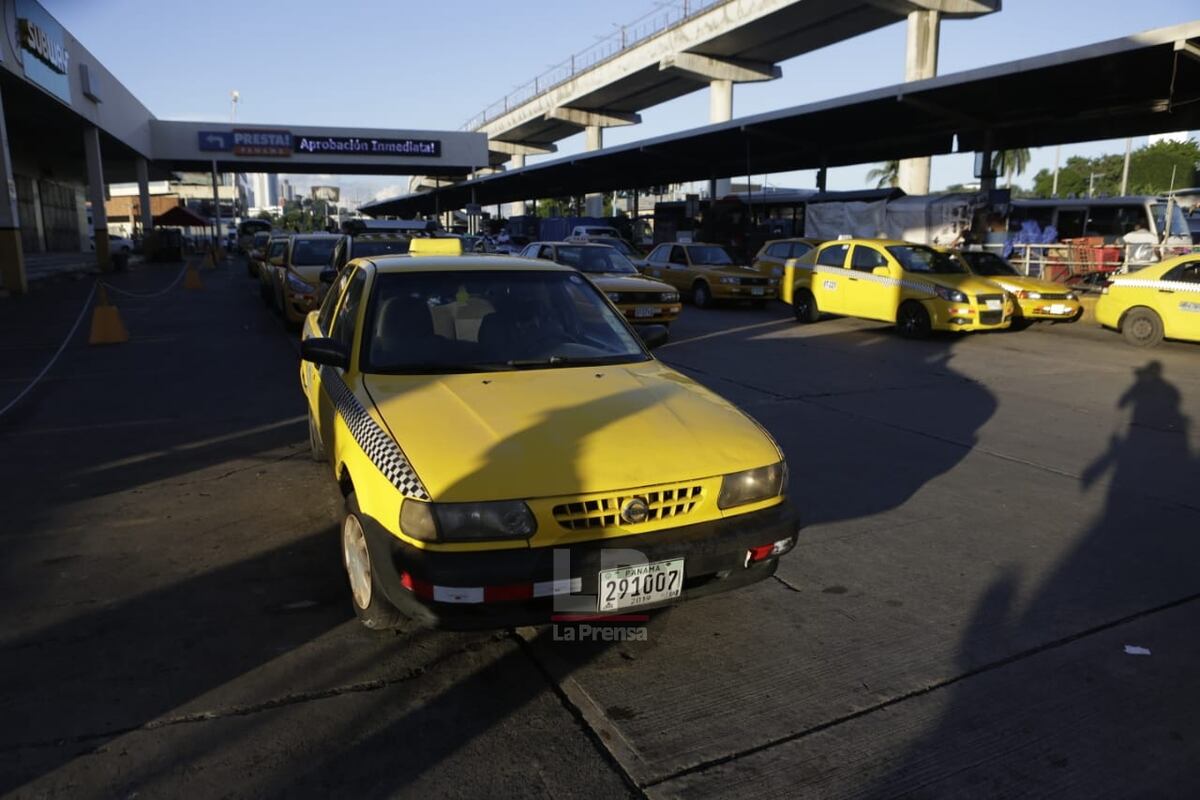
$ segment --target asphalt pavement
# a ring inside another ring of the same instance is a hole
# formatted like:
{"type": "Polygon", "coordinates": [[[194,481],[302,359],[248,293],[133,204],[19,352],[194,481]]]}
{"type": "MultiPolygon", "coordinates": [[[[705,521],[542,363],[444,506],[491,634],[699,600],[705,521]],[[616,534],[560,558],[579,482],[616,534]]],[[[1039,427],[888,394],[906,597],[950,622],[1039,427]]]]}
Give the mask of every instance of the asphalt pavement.
{"type": "MultiPolygon", "coordinates": [[[[908,342],[881,325],[842,318],[797,326],[786,307],[686,309],[659,357],[742,406],[772,432],[788,455],[792,495],[806,522],[800,544],[770,581],[654,614],[643,642],[565,642],[547,628],[464,634],[413,630],[377,635],[355,623],[337,548],[339,493],[323,467],[309,461],[295,337],[263,306],[240,261],[202,273],[204,290],[175,289],[152,299],[115,296],[132,339],[125,344],[88,347],[85,325],[45,379],[0,424],[0,794],[18,797],[300,796],[545,797],[1193,797],[1200,793],[1200,499],[1200,346],[1173,343],[1139,352],[1111,333],[1079,325],[908,342]]],[[[90,287],[89,278],[40,284],[29,297],[0,299],[0,408],[37,373],[69,329],[90,287]]],[[[176,278],[179,265],[145,266],[110,278],[118,288],[149,294],[176,278]]]]}

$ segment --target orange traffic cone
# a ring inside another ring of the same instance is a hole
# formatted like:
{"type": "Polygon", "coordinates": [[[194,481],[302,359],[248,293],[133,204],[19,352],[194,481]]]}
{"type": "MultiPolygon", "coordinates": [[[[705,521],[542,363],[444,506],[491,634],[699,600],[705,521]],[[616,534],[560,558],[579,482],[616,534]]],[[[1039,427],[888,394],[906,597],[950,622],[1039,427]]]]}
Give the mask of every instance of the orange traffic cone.
{"type": "Polygon", "coordinates": [[[184,288],[188,290],[199,290],[204,288],[199,274],[196,268],[195,262],[189,262],[187,266],[184,281],[184,288]]]}
{"type": "Polygon", "coordinates": [[[89,345],[120,343],[128,341],[129,337],[117,308],[110,304],[105,286],[100,284],[95,305],[93,311],[89,341],[89,345]]]}

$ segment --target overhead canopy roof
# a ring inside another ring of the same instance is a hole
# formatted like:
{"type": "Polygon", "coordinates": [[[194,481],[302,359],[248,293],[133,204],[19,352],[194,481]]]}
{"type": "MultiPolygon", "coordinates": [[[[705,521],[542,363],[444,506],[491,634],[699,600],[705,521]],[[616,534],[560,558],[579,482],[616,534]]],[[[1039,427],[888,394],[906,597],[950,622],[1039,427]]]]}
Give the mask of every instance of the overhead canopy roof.
{"type": "Polygon", "coordinates": [[[955,138],[960,151],[1014,149],[1200,128],[1200,22],[1192,22],[1097,44],[743,118],[496,174],[432,192],[378,201],[361,207],[367,214],[405,216],[464,207],[470,201],[488,205],[532,198],[566,196],[686,181],[847,165],[954,152],[955,138]]]}

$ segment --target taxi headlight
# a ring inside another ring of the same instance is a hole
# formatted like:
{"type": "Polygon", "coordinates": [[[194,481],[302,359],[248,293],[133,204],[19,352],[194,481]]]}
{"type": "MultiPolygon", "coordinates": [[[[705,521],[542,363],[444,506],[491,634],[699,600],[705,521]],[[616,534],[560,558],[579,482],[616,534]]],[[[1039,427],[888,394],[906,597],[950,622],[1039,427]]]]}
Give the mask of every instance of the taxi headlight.
{"type": "Polygon", "coordinates": [[[400,526],[405,534],[424,541],[470,541],[504,539],[528,539],[537,529],[536,519],[526,504],[521,501],[505,501],[478,503],[429,503],[406,499],[401,507],[400,526]]]}
{"type": "Polygon", "coordinates": [[[664,292],[660,294],[660,302],[667,303],[672,303],[680,301],[680,294],[677,292],[664,292]]]}
{"type": "Polygon", "coordinates": [[[1023,299],[1036,300],[1042,299],[1041,292],[1024,290],[1018,293],[1018,297],[1023,299]]]}
{"type": "Polygon", "coordinates": [[[1078,300],[1076,294],[1072,292],[1068,292],[1067,294],[1066,292],[1066,299],[1074,301],[1074,300],[1078,300]]]}
{"type": "Polygon", "coordinates": [[[621,294],[617,292],[608,292],[607,296],[613,304],[617,304],[621,302],[621,294]]]}
{"type": "Polygon", "coordinates": [[[735,285],[740,284],[740,278],[729,276],[723,276],[719,278],[719,282],[725,284],[733,284],[735,285]]]}
{"type": "Polygon", "coordinates": [[[963,292],[945,287],[939,286],[935,286],[935,292],[941,299],[953,302],[963,303],[968,302],[968,298],[963,292]]]}
{"type": "Polygon", "coordinates": [[[718,508],[725,509],[764,500],[781,495],[784,488],[785,466],[782,461],[768,466],[731,474],[724,476],[718,498],[718,508]]]}
{"type": "Polygon", "coordinates": [[[297,293],[306,294],[311,294],[314,290],[312,286],[296,275],[289,272],[286,277],[287,283],[290,290],[297,293]]]}

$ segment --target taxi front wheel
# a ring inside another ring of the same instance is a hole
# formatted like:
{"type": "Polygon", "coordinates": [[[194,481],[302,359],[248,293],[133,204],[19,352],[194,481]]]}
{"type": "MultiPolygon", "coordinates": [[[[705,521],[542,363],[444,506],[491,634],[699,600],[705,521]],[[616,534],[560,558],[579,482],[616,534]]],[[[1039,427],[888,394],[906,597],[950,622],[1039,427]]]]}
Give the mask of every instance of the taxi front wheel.
{"type": "Polygon", "coordinates": [[[814,296],[807,290],[801,290],[796,293],[793,302],[793,308],[796,320],[800,323],[805,324],[816,322],[820,314],[818,306],[814,296]]]}
{"type": "Polygon", "coordinates": [[[341,537],[343,562],[349,580],[355,613],[360,622],[366,627],[373,630],[384,630],[398,628],[403,624],[405,618],[386,598],[379,588],[372,566],[364,530],[355,496],[352,492],[346,499],[346,513],[343,520],[341,537]]]}
{"type": "Polygon", "coordinates": [[[913,339],[925,338],[930,335],[932,328],[930,317],[923,305],[913,300],[900,305],[897,316],[897,327],[899,332],[903,337],[913,339]]]}
{"type": "Polygon", "coordinates": [[[706,283],[700,281],[695,284],[692,289],[692,300],[694,305],[699,308],[707,308],[711,306],[713,302],[711,291],[706,283]]]}
{"type": "Polygon", "coordinates": [[[1130,310],[1126,315],[1122,323],[1121,331],[1128,343],[1138,347],[1150,347],[1159,344],[1163,339],[1163,327],[1161,319],[1157,313],[1150,309],[1142,307],[1130,310]]]}

